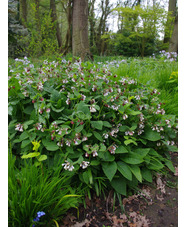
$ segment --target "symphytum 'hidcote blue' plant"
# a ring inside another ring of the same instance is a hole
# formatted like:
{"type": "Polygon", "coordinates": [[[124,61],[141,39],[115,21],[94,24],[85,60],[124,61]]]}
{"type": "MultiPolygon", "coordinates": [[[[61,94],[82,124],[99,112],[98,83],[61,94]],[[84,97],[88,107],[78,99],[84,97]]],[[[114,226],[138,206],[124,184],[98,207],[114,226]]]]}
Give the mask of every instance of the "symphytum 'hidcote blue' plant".
{"type": "MultiPolygon", "coordinates": [[[[44,61],[40,68],[35,68],[28,60],[22,61],[15,61],[15,67],[9,66],[9,136],[14,153],[21,156],[29,158],[29,154],[32,149],[32,141],[41,141],[39,149],[38,147],[39,158],[45,154],[44,164],[50,166],[51,161],[58,157],[62,157],[63,159],[61,168],[67,173],[72,175],[73,182],[81,182],[95,188],[98,195],[101,190],[100,182],[115,189],[119,193],[123,195],[127,195],[127,187],[131,188],[135,188],[139,182],[147,181],[152,182],[153,172],[160,171],[166,166],[173,172],[174,168],[170,160],[169,152],[175,152],[177,149],[175,145],[177,136],[177,127],[176,120],[174,115],[166,115],[164,108],[164,104],[159,99],[159,91],[136,82],[136,80],[129,77],[118,77],[114,75],[106,68],[101,68],[89,62],[83,64],[79,60],[74,63],[64,60],[60,62],[53,61],[53,62],[44,61]]],[[[37,166],[38,160],[35,161],[37,166]]]]}

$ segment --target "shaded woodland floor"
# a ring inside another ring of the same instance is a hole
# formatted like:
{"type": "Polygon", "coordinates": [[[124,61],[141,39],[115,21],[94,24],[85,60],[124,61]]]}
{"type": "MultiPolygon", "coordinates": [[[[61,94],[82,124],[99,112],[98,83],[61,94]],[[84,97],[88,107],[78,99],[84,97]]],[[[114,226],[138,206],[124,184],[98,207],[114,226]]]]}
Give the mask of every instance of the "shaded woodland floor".
{"type": "Polygon", "coordinates": [[[178,174],[177,169],[178,157],[177,153],[172,153],[172,160],[176,170],[175,174],[170,172],[165,176],[157,175],[157,177],[151,185],[141,185],[141,193],[130,196],[127,198],[123,197],[122,202],[124,206],[124,213],[123,213],[118,201],[116,203],[113,211],[113,193],[111,192],[108,194],[106,199],[94,196],[92,200],[86,199],[86,209],[83,205],[79,207],[79,220],[77,217],[77,211],[71,210],[63,220],[63,222],[60,227],[70,226],[75,227],[112,227],[110,226],[119,227],[125,226],[132,227],[174,227],[178,226],[178,174]]]}

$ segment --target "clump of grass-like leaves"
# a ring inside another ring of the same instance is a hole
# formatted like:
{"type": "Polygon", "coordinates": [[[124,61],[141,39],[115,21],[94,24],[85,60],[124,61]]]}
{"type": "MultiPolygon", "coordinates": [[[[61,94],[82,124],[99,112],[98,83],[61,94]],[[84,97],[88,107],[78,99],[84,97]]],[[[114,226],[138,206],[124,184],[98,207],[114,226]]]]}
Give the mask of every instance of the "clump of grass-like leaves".
{"type": "Polygon", "coordinates": [[[54,222],[61,220],[63,216],[68,209],[72,207],[77,207],[79,202],[79,196],[75,195],[75,191],[71,187],[69,184],[69,177],[65,177],[59,170],[54,172],[48,170],[44,167],[42,173],[40,168],[34,165],[31,160],[28,162],[25,161],[23,166],[18,169],[15,164],[16,160],[15,156],[9,153],[8,164],[8,203],[9,207],[8,211],[9,217],[9,226],[15,227],[20,226],[27,227],[32,225],[37,224],[48,226],[53,226],[54,222]],[[36,216],[39,211],[45,212],[45,216],[35,219],[36,216]],[[37,223],[37,219],[39,222],[37,223]]]}

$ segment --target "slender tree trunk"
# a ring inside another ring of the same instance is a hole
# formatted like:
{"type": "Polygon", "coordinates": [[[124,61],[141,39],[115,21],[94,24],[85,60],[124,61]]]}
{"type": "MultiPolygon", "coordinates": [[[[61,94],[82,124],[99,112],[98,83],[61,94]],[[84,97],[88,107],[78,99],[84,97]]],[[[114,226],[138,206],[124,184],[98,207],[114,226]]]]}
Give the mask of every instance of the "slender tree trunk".
{"type": "Polygon", "coordinates": [[[35,0],[36,9],[35,12],[35,16],[36,20],[37,30],[40,32],[41,31],[40,20],[39,4],[39,0],[35,0]]]}
{"type": "Polygon", "coordinates": [[[90,30],[90,46],[91,48],[94,44],[94,36],[95,32],[94,29],[95,25],[94,12],[94,8],[95,0],[92,0],[91,4],[90,2],[89,12],[89,16],[90,30]]]}
{"type": "MultiPolygon", "coordinates": [[[[175,17],[176,15],[176,6],[177,0],[169,0],[169,5],[168,12],[170,13],[170,17],[175,17]]],[[[170,40],[170,34],[169,36],[170,32],[171,31],[165,31],[164,39],[164,43],[168,43],[170,40]]],[[[170,24],[173,26],[174,22],[174,21],[170,24]]],[[[168,18],[167,20],[167,24],[166,28],[168,25],[168,18]]]]}
{"type": "Polygon", "coordinates": [[[35,10],[35,19],[37,31],[38,33],[37,38],[38,46],[37,44],[38,55],[41,55],[42,51],[42,37],[41,30],[40,17],[40,13],[39,6],[40,0],[34,0],[35,6],[36,7],[35,10]]]}
{"type": "Polygon", "coordinates": [[[171,52],[177,52],[178,54],[178,14],[175,19],[174,27],[171,39],[170,40],[169,48],[168,51],[171,52]]]}
{"type": "Polygon", "coordinates": [[[59,23],[58,24],[56,9],[55,0],[50,0],[50,6],[51,12],[52,22],[55,23],[56,23],[56,35],[58,43],[59,48],[61,49],[62,45],[62,40],[60,32],[59,23]]]}
{"type": "Polygon", "coordinates": [[[27,4],[26,0],[20,0],[20,5],[21,11],[20,9],[21,13],[21,18],[20,18],[23,25],[26,27],[27,19],[27,4]]]}
{"type": "Polygon", "coordinates": [[[73,14],[72,12],[73,19],[72,23],[73,27],[72,36],[72,46],[73,54],[74,58],[76,56],[81,57],[81,58],[82,61],[86,60],[87,57],[92,59],[91,53],[90,52],[88,36],[88,0],[74,0],[73,3],[73,14]]]}
{"type": "Polygon", "coordinates": [[[65,43],[63,51],[63,55],[66,55],[67,54],[69,49],[72,49],[72,5],[73,1],[71,0],[69,0],[68,3],[67,7],[66,9],[63,4],[63,7],[66,13],[67,17],[68,26],[65,38],[65,43]]]}

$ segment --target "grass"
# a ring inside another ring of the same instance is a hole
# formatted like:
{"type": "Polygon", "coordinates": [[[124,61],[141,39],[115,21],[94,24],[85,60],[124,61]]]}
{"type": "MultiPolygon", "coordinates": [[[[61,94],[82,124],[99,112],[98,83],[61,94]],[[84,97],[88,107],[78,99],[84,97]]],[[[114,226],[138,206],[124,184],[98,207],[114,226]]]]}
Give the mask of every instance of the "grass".
{"type": "Polygon", "coordinates": [[[112,73],[116,74],[119,78],[128,76],[132,78],[137,79],[138,82],[157,89],[160,91],[160,99],[166,104],[165,109],[168,114],[174,114],[178,117],[178,93],[175,87],[167,82],[167,80],[168,82],[172,72],[178,71],[178,66],[177,62],[165,62],[161,60],[156,60],[146,58],[146,59],[142,60],[138,59],[139,60],[133,59],[128,59],[126,63],[121,64],[118,69],[115,67],[111,68],[112,73]]]}
{"type": "Polygon", "coordinates": [[[9,209],[9,226],[15,227],[20,226],[27,227],[32,226],[34,217],[35,218],[38,211],[44,211],[46,214],[42,219],[40,224],[47,224],[47,226],[55,226],[52,219],[56,221],[60,220],[67,210],[72,207],[77,207],[79,203],[79,196],[75,195],[75,191],[71,188],[68,182],[68,177],[63,176],[63,174],[59,172],[60,164],[58,170],[53,173],[44,168],[42,175],[41,169],[33,165],[31,160],[28,162],[24,161],[24,166],[19,169],[16,168],[16,161],[15,157],[11,154],[9,154],[8,161],[8,179],[9,189],[8,193],[9,209]]]}

